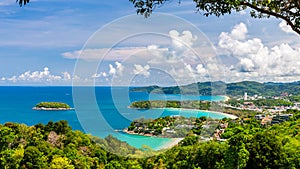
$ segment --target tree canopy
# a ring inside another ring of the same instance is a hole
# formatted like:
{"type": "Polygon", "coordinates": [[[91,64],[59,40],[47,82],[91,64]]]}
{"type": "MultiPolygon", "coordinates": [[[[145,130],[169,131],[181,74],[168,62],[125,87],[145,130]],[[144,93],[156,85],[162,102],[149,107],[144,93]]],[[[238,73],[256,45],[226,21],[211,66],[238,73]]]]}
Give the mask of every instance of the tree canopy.
{"type": "MultiPolygon", "coordinates": [[[[101,168],[108,169],[112,168],[147,169],[159,168],[168,169],[177,169],[181,168],[190,169],[198,168],[207,169],[226,169],[230,168],[257,169],[293,169],[300,168],[300,110],[290,110],[285,113],[292,113],[293,117],[286,121],[271,125],[264,126],[260,125],[260,121],[252,117],[251,120],[239,120],[221,119],[220,124],[225,122],[229,125],[220,136],[228,141],[221,142],[214,140],[203,142],[198,134],[199,131],[203,137],[204,129],[194,130],[187,136],[176,146],[165,151],[153,151],[149,147],[145,146],[139,149],[133,147],[124,142],[118,140],[112,136],[108,136],[104,139],[94,137],[88,134],[72,130],[66,121],[50,122],[47,124],[37,124],[33,126],[27,126],[23,124],[11,123],[0,124],[0,169],[29,169],[33,168],[58,169],[88,169],[101,168]]],[[[159,127],[162,122],[172,121],[171,116],[154,120],[159,127]]],[[[199,125],[207,119],[199,118],[195,122],[199,125]]]]}
{"type": "Polygon", "coordinates": [[[27,5],[25,4],[29,3],[29,0],[16,0],[17,4],[18,2],[20,6],[27,5]]]}
{"type": "MultiPolygon", "coordinates": [[[[204,12],[203,14],[206,16],[212,15],[219,16],[227,14],[231,14],[233,12],[238,12],[243,11],[249,8],[250,10],[250,15],[255,18],[261,18],[268,17],[272,16],[284,20],[296,33],[300,35],[300,0],[194,0],[196,9],[199,12],[204,12]]],[[[161,6],[166,2],[171,0],[128,0],[133,3],[134,7],[137,9],[137,13],[145,16],[146,17],[150,16],[150,15],[157,6],[161,6]]]]}
{"type": "MultiPolygon", "coordinates": [[[[300,35],[300,0],[192,0],[195,2],[195,6],[198,12],[205,12],[203,13],[205,16],[214,15],[219,16],[227,14],[231,14],[233,11],[238,12],[243,11],[249,8],[250,10],[250,15],[255,18],[261,18],[268,17],[272,16],[283,20],[291,27],[293,31],[300,35]]],[[[143,15],[148,18],[155,8],[155,7],[163,5],[166,2],[171,0],[128,0],[133,3],[134,7],[137,8],[137,13],[143,15]]],[[[30,0],[16,0],[17,4],[18,2],[20,6],[26,5],[30,0]]],[[[177,1],[180,3],[181,0],[177,1]]]]}

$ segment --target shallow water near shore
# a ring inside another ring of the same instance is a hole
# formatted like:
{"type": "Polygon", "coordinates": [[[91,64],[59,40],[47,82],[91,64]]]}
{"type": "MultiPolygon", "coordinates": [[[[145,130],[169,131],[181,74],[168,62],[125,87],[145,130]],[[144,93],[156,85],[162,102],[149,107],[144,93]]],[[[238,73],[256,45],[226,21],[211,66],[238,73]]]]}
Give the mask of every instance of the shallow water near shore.
{"type": "MultiPolygon", "coordinates": [[[[187,117],[193,117],[208,116],[219,119],[225,117],[225,115],[198,111],[196,112],[188,110],[171,109],[151,110],[137,110],[128,108],[130,102],[142,100],[211,100],[215,101],[224,99],[224,96],[190,96],[172,95],[152,94],[151,97],[148,93],[140,92],[133,92],[129,94],[129,98],[121,93],[128,89],[127,87],[95,87],[95,94],[99,109],[102,115],[112,130],[104,131],[96,129],[91,130],[90,134],[102,137],[104,137],[111,134],[121,140],[125,141],[131,145],[140,148],[142,145],[146,145],[154,149],[158,149],[170,143],[173,139],[167,138],[148,137],[136,135],[130,135],[113,131],[116,130],[121,130],[127,127],[132,120],[143,117],[152,119],[164,116],[175,115],[181,115],[187,117]],[[112,96],[112,89],[114,92],[114,96],[112,96]]],[[[43,101],[55,101],[64,102],[74,107],[72,95],[72,87],[28,87],[2,86],[0,89],[0,123],[12,122],[23,123],[29,125],[34,125],[38,123],[42,123],[45,124],[51,121],[67,120],[74,130],[78,130],[85,131],[81,125],[83,123],[88,123],[90,119],[95,118],[87,116],[83,119],[78,119],[77,115],[75,110],[59,111],[42,111],[32,110],[32,107],[36,104],[43,101]]],[[[89,101],[87,97],[87,105],[89,101]]],[[[91,109],[90,111],[95,111],[91,109]]]]}

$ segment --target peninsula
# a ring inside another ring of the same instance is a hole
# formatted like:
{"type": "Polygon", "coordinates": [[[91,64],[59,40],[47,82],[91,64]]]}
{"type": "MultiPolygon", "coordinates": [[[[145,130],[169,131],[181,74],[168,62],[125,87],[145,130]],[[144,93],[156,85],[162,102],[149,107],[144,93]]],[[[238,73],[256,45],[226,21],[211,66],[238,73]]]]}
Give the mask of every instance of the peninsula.
{"type": "Polygon", "coordinates": [[[197,111],[197,110],[209,112],[213,113],[222,114],[229,118],[234,119],[238,118],[241,114],[245,114],[243,112],[239,111],[232,110],[231,108],[227,107],[224,108],[222,112],[211,110],[212,106],[215,108],[221,108],[223,104],[224,103],[218,102],[209,101],[201,100],[186,100],[182,101],[174,100],[152,100],[150,101],[137,101],[130,104],[129,108],[140,109],[157,109],[166,108],[191,110],[192,111],[197,111]]]}
{"type": "Polygon", "coordinates": [[[188,100],[184,101],[170,100],[165,101],[163,100],[152,100],[150,101],[138,101],[134,102],[128,107],[132,108],[139,109],[143,109],[162,108],[179,108],[192,109],[205,110],[209,110],[211,106],[211,102],[209,101],[198,101],[188,100]]]}
{"type": "Polygon", "coordinates": [[[43,110],[50,111],[65,110],[70,110],[72,109],[68,104],[60,102],[41,102],[37,104],[36,103],[35,107],[32,108],[35,110],[43,110]]]}
{"type": "MultiPolygon", "coordinates": [[[[220,123],[220,121],[229,120],[239,118],[232,114],[227,114],[226,113],[226,117],[221,120],[219,119],[208,119],[206,116],[198,117],[170,116],[162,117],[155,119],[145,119],[143,118],[134,120],[130,125],[130,126],[124,129],[123,132],[129,134],[134,134],[146,136],[152,136],[168,138],[180,138],[182,139],[190,134],[195,135],[200,135],[201,132],[203,137],[205,134],[203,133],[207,132],[206,135],[208,139],[214,132],[214,129],[216,129],[220,123]],[[210,127],[212,124],[212,128],[210,127]]],[[[193,110],[210,111],[212,104],[216,104],[219,102],[188,100],[183,101],[169,100],[152,100],[148,101],[137,101],[133,103],[128,107],[138,109],[156,109],[163,108],[186,109],[193,110]]],[[[213,112],[218,113],[225,114],[221,112],[213,112]]],[[[222,123],[221,126],[225,126],[222,123]]],[[[216,139],[220,139],[218,136],[216,139]]]]}

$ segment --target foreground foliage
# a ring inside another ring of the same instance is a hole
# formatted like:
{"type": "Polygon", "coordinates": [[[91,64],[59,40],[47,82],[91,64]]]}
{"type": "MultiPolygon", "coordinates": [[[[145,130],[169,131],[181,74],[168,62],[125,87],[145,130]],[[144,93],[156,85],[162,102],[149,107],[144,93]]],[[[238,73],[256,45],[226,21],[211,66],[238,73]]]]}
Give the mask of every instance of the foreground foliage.
{"type": "Polygon", "coordinates": [[[13,169],[24,168],[66,168],[71,169],[76,168],[80,169],[85,168],[169,168],[189,168],[222,169],[241,168],[250,169],[254,168],[259,169],[288,168],[293,169],[300,168],[300,112],[295,110],[291,110],[287,112],[295,115],[288,121],[267,127],[261,126],[259,121],[253,119],[246,121],[223,119],[229,123],[228,126],[221,138],[227,139],[227,142],[218,142],[213,140],[206,142],[200,142],[198,136],[194,135],[189,135],[177,146],[163,153],[153,156],[145,158],[134,158],[125,154],[121,156],[116,155],[111,152],[126,148],[127,152],[131,151],[138,154],[139,150],[132,148],[110,136],[110,137],[97,141],[90,136],[79,131],[73,131],[65,121],[55,122],[50,122],[46,125],[38,124],[34,126],[27,126],[23,124],[9,123],[0,126],[0,168],[13,169]],[[110,148],[110,152],[106,151],[110,148]]]}
{"type": "Polygon", "coordinates": [[[134,151],[138,150],[134,148],[128,149],[128,145],[110,136],[105,139],[101,139],[95,140],[90,136],[79,131],[72,131],[66,121],[61,121],[57,122],[50,122],[46,125],[38,124],[34,126],[27,126],[23,124],[9,123],[0,126],[0,168],[10,169],[27,168],[37,169],[36,168],[66,169],[101,168],[105,168],[116,165],[116,161],[126,167],[128,163],[135,163],[136,159],[132,159],[127,162],[125,157],[119,157],[103,149],[106,148],[113,152],[126,154],[129,151],[134,151]],[[120,145],[122,145],[122,150],[120,150],[120,145]]]}
{"type": "MultiPolygon", "coordinates": [[[[234,12],[246,11],[246,12],[250,11],[251,17],[258,18],[270,17],[271,16],[284,20],[296,33],[300,34],[300,0],[193,0],[195,4],[197,10],[201,12],[206,16],[212,15],[219,16],[227,14],[230,14],[234,12]]],[[[147,17],[151,14],[156,7],[161,5],[170,0],[128,0],[133,3],[134,7],[137,8],[137,13],[143,15],[147,17]]]]}
{"type": "Polygon", "coordinates": [[[226,142],[218,142],[213,140],[206,142],[198,142],[199,138],[193,135],[186,137],[180,144],[180,145],[169,150],[165,153],[147,159],[147,165],[144,165],[144,168],[183,168],[228,169],[237,168],[254,169],[278,168],[287,169],[285,168],[295,169],[300,167],[300,115],[299,111],[290,111],[287,113],[293,113],[294,117],[286,122],[268,127],[261,126],[259,122],[255,119],[245,122],[240,122],[236,120],[230,120],[229,125],[222,137],[229,140],[226,142]]]}

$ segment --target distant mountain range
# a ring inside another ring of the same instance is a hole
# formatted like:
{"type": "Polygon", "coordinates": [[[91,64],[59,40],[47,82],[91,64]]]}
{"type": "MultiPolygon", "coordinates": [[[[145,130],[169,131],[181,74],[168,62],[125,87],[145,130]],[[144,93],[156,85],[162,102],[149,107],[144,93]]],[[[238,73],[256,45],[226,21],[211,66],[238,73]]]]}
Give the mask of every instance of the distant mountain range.
{"type": "Polygon", "coordinates": [[[243,96],[245,92],[249,95],[273,96],[287,95],[291,94],[296,95],[300,95],[300,81],[296,82],[286,83],[277,83],[273,82],[261,83],[253,81],[245,81],[233,83],[227,83],[220,81],[214,82],[200,82],[182,86],[178,86],[164,87],[157,86],[137,87],[131,88],[131,92],[142,92],[168,94],[178,94],[201,95],[220,95],[239,96],[243,96]]]}

